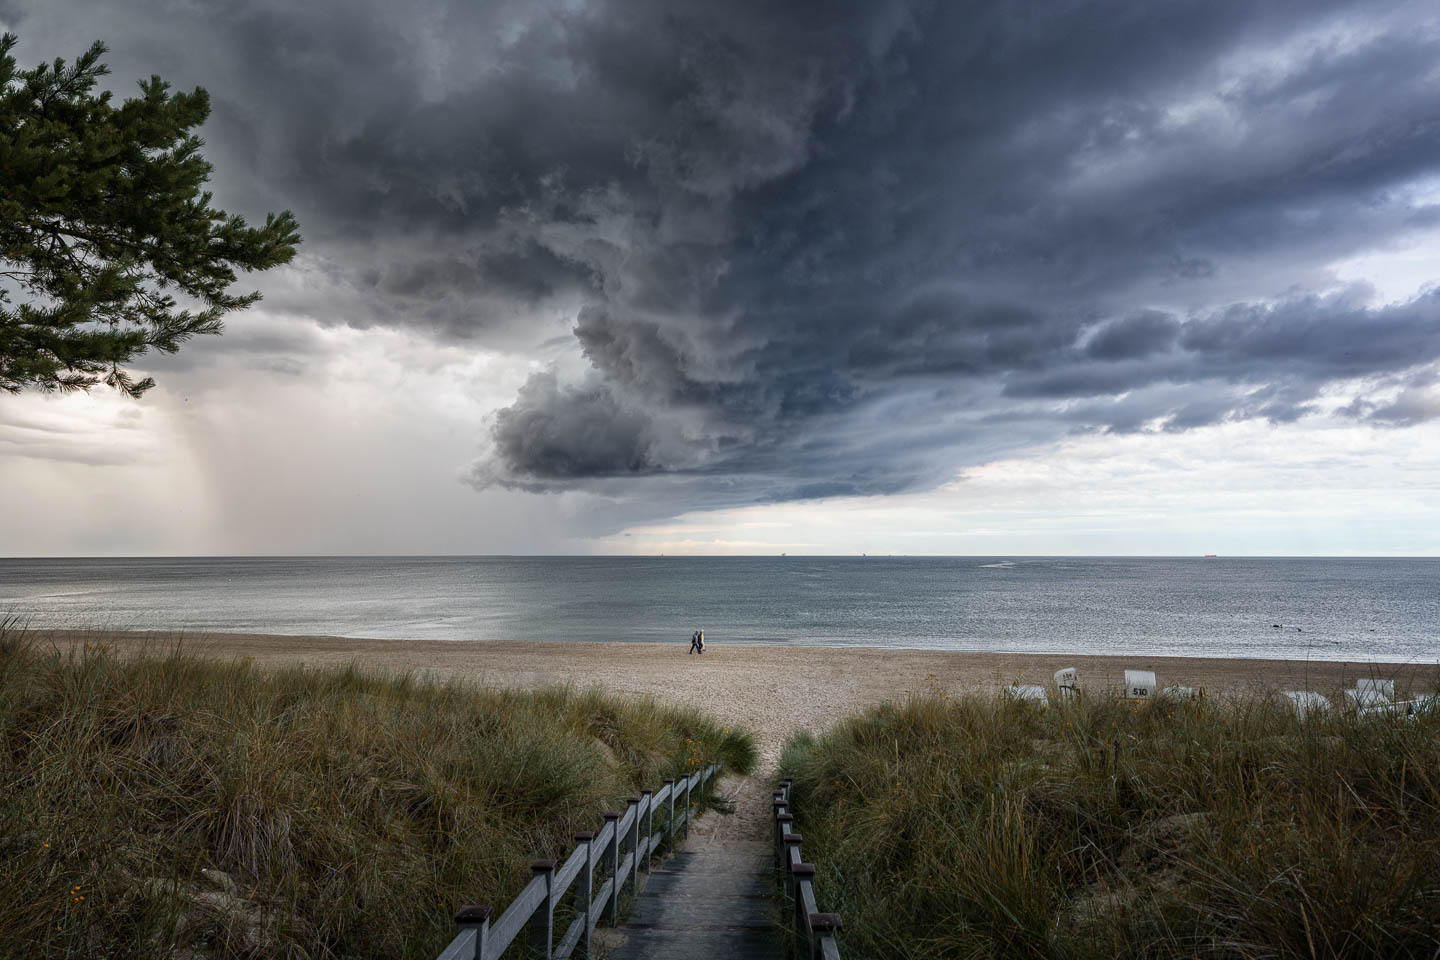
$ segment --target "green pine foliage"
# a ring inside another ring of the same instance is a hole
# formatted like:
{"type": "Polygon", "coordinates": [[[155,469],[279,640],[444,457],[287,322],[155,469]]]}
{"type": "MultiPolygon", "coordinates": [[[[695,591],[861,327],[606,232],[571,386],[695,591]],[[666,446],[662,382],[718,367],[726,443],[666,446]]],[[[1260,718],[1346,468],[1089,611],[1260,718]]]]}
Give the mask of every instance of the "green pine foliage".
{"type": "Polygon", "coordinates": [[[292,260],[299,238],[297,221],[288,211],[267,215],[264,227],[249,227],[243,218],[211,207],[211,193],[202,191],[212,167],[199,153],[204,142],[191,132],[209,116],[209,97],[203,89],[175,93],[156,75],[140,84],[141,95],[115,107],[108,92],[94,93],[97,81],[109,71],[101,61],[106,46],[98,42],[69,66],[62,60],[19,71],[11,52],[18,38],[7,33],[0,41],[0,388],[14,393],[28,387],[44,390],[85,390],[102,381],[136,398],[154,384],[152,378],[132,379],[124,365],[151,349],[172,353],[193,336],[221,333],[223,314],[255,304],[260,293],[231,294],[237,270],[264,270],[292,260]]]}

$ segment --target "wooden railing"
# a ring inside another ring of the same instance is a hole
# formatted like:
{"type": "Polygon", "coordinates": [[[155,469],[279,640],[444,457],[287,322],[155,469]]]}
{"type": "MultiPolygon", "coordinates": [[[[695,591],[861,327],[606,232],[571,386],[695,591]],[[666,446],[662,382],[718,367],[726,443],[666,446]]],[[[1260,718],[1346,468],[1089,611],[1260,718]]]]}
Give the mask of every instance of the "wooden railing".
{"type": "Polygon", "coordinates": [[[598,833],[576,833],[576,847],[562,865],[551,859],[532,862],[532,879],[492,925],[490,906],[463,906],[456,915],[458,934],[439,956],[439,960],[496,960],[527,927],[530,956],[550,960],[591,956],[591,936],[598,922],[613,926],[618,921],[621,892],[627,884],[637,890],[640,870],[650,871],[650,859],[662,842],[683,830],[688,836],[692,794],[718,773],[721,765],[713,764],[681,780],[667,779],[659,791],[644,790],[641,797],[630,797],[626,813],[604,813],[605,825],[598,833]],[[572,904],[577,915],[555,945],[555,914],[573,885],[572,904]],[[652,833],[656,812],[665,814],[661,829],[652,833]],[[597,889],[594,885],[597,865],[605,879],[597,889]]]}
{"type": "Polygon", "coordinates": [[[808,960],[841,960],[837,937],[842,925],[839,914],[819,912],[813,888],[814,865],[803,861],[801,853],[802,835],[790,831],[794,819],[791,809],[792,780],[782,780],[773,798],[775,862],[784,884],[785,895],[790,904],[795,934],[801,949],[800,955],[808,960]]]}

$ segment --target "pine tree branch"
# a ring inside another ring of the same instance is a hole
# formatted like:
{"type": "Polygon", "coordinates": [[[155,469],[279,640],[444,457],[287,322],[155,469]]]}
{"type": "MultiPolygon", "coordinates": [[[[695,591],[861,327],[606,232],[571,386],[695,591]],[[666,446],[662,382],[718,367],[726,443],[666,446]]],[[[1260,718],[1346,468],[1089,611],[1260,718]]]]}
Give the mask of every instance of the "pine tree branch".
{"type": "MultiPolygon", "coordinates": [[[[243,218],[212,208],[210,193],[202,189],[212,168],[199,153],[204,141],[192,133],[210,114],[207,92],[173,93],[158,75],[141,82],[141,95],[114,107],[107,92],[94,93],[99,78],[109,74],[98,42],[68,66],[61,60],[19,72],[11,54],[17,38],[7,33],[0,40],[0,274],[32,298],[0,313],[0,389],[84,390],[100,382],[136,398],[151,387],[153,379],[131,377],[124,365],[151,349],[172,352],[192,337],[220,333],[224,314],[256,303],[260,293],[230,294],[238,270],[263,270],[290,261],[301,236],[291,213],[268,214],[263,227],[249,227],[243,218]],[[206,305],[199,311],[180,309],[166,290],[172,286],[206,305]]],[[[10,301],[10,291],[0,289],[0,305],[10,301]]]]}

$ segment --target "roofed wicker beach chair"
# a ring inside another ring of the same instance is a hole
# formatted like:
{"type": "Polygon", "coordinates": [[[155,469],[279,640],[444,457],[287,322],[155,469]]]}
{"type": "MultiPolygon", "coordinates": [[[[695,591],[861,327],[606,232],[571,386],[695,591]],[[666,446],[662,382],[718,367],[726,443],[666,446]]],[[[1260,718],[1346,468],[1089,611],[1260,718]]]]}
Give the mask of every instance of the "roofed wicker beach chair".
{"type": "Polygon", "coordinates": [[[1347,700],[1356,708],[1357,712],[1374,710],[1373,708],[1385,708],[1394,704],[1394,681],[1389,679],[1363,678],[1357,681],[1356,688],[1344,691],[1347,700]]]}
{"type": "Polygon", "coordinates": [[[1156,677],[1154,672],[1145,671],[1125,670],[1124,674],[1125,682],[1125,698],[1135,700],[1144,700],[1153,699],[1156,694],[1156,677]]]}
{"type": "Polygon", "coordinates": [[[1301,691],[1284,691],[1283,694],[1296,714],[1302,718],[1311,713],[1325,713],[1331,709],[1331,704],[1328,698],[1314,691],[1303,690],[1301,691]]]}
{"type": "Polygon", "coordinates": [[[1355,716],[1363,718],[1376,717],[1413,717],[1413,703],[1406,701],[1399,702],[1380,702],[1355,707],[1355,716]]]}
{"type": "Polygon", "coordinates": [[[1440,695],[1433,694],[1417,694],[1414,699],[1405,701],[1382,701],[1356,706],[1356,715],[1360,717],[1385,716],[1404,717],[1414,720],[1420,716],[1440,709],[1440,695]]]}
{"type": "Polygon", "coordinates": [[[1075,667],[1058,669],[1053,676],[1057,688],[1058,698],[1062,701],[1072,700],[1078,697],[1079,693],[1078,686],[1078,672],[1075,667]]]}
{"type": "Polygon", "coordinates": [[[1041,709],[1046,709],[1049,705],[1049,698],[1043,686],[1036,684],[1014,684],[1004,690],[1002,696],[1007,699],[1029,704],[1041,709]]]}

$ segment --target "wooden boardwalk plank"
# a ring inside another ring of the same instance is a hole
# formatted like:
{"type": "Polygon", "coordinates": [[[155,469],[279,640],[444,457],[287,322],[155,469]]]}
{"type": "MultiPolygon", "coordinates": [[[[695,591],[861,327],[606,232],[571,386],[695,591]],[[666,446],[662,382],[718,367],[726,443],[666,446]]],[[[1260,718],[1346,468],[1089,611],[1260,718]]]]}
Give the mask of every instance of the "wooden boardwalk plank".
{"type": "Polygon", "coordinates": [[[709,814],[696,822],[710,829],[696,831],[675,854],[654,870],[635,902],[627,922],[618,931],[625,939],[608,953],[610,960],[781,960],[782,955],[774,924],[778,911],[771,897],[771,844],[757,828],[769,810],[760,813],[759,806],[769,799],[742,785],[738,800],[741,807],[757,805],[756,816],[709,814]]]}

